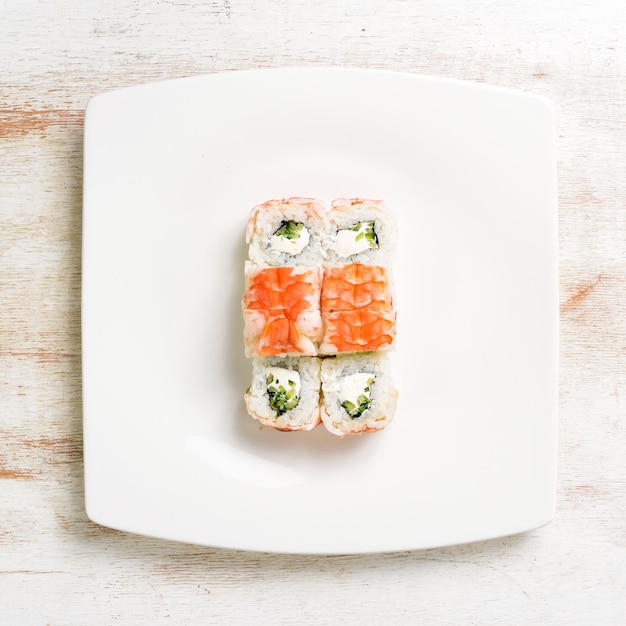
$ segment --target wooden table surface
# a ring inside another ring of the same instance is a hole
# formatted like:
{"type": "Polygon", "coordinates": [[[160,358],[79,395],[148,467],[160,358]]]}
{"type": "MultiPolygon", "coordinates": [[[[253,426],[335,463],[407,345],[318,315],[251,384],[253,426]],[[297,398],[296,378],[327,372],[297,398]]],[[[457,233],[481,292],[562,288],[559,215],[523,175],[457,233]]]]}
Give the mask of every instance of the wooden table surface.
{"type": "Polygon", "coordinates": [[[0,624],[379,624],[626,624],[626,10],[621,0],[529,0],[327,2],[320,0],[221,1],[145,0],[99,2],[3,0],[0,33],[0,624]],[[231,70],[296,65],[331,65],[390,69],[464,79],[531,91],[551,98],[555,111],[559,181],[561,343],[558,500],[555,520],[544,528],[519,536],[448,548],[380,555],[317,557],[268,555],[197,547],[133,536],[94,525],[86,518],[83,505],[80,306],[83,115],[88,98],[103,91],[156,80],[231,70]]]}

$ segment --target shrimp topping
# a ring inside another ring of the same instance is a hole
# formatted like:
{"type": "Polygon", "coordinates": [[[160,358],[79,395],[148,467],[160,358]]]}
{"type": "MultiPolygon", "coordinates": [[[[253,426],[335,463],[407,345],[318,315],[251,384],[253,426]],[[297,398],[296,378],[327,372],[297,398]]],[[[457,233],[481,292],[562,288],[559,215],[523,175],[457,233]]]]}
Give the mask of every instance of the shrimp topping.
{"type": "Polygon", "coordinates": [[[326,268],[322,288],[321,307],[323,311],[361,310],[380,311],[391,311],[393,307],[391,291],[386,269],[380,266],[357,264],[351,264],[343,266],[333,266],[326,268]]]}

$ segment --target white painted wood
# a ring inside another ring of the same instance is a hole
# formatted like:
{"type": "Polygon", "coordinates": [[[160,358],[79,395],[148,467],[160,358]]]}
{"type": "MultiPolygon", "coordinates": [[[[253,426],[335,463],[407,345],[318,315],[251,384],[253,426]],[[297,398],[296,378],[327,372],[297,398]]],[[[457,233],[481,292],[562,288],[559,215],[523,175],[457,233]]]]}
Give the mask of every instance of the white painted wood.
{"type": "Polygon", "coordinates": [[[157,1],[64,2],[5,0],[0,4],[0,563],[0,624],[246,624],[418,624],[626,624],[626,12],[620,0],[427,2],[393,0],[358,2],[228,0],[212,2],[157,1]],[[537,92],[553,100],[557,130],[561,243],[561,361],[559,483],[557,517],[548,527],[520,536],[423,552],[348,557],[276,556],[207,549],[127,535],[90,524],[83,510],[80,343],[80,267],[83,110],[89,97],[107,89],[199,73],[286,65],[339,65],[393,69],[480,81],[537,92]]]}

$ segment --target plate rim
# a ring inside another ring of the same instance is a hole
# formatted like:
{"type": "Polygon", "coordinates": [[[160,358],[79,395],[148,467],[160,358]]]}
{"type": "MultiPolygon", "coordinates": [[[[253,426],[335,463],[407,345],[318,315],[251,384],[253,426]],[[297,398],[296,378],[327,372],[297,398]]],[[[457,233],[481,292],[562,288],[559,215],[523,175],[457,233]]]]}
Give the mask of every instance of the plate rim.
{"type": "MultiPolygon", "coordinates": [[[[559,356],[558,281],[559,277],[558,252],[558,186],[554,113],[552,102],[546,96],[518,89],[463,79],[387,69],[343,66],[296,65],[283,67],[238,69],[169,78],[107,90],[91,97],[86,105],[83,150],[83,172],[87,173],[87,160],[91,149],[87,149],[88,134],[94,103],[113,94],[158,87],[172,87],[183,82],[227,79],[231,80],[251,75],[270,75],[312,73],[316,74],[333,73],[392,77],[427,83],[444,84],[531,99],[542,103],[546,108],[550,117],[552,166],[551,178],[554,185],[554,203],[556,247],[557,254],[556,267],[550,269],[556,273],[556,335],[554,339],[556,345],[551,348],[556,351],[555,365],[558,372],[559,356]]],[[[394,547],[387,549],[365,549],[340,551],[296,550],[286,550],[257,547],[245,547],[208,542],[192,542],[209,547],[281,554],[312,554],[319,555],[384,553],[411,550],[423,550],[460,544],[455,542],[422,547],[394,547]]],[[[109,523],[94,509],[92,498],[92,485],[86,471],[86,454],[84,470],[85,506],[88,518],[95,523],[124,532],[171,541],[189,543],[183,539],[150,534],[109,523]]],[[[473,543],[530,531],[544,526],[553,520],[556,509],[556,489],[552,501],[552,508],[548,519],[533,526],[509,533],[471,539],[461,543],[473,543]]],[[[83,395],[83,450],[88,449],[85,407],[85,349],[81,351],[83,395]]],[[[85,326],[83,317],[86,307],[84,287],[88,278],[84,271],[81,275],[81,348],[85,341],[85,326]]],[[[558,427],[558,389],[559,382],[557,374],[555,394],[557,401],[552,423],[555,431],[558,427]]],[[[82,211],[83,228],[86,215],[86,193],[87,177],[84,177],[82,211]]],[[[557,462],[556,453],[558,440],[554,435],[554,474],[552,481],[556,486],[557,462]]],[[[87,255],[86,239],[83,235],[82,243],[81,260],[84,268],[87,255]]]]}

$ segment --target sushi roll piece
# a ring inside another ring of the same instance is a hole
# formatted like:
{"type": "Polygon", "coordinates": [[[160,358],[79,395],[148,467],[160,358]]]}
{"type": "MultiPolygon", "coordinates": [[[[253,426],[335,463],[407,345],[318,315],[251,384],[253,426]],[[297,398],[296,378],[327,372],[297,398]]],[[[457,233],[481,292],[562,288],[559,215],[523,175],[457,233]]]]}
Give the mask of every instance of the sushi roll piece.
{"type": "Polygon", "coordinates": [[[242,301],[244,324],[244,337],[245,353],[248,358],[281,355],[302,355],[315,356],[322,337],[322,323],[319,305],[321,295],[322,269],[318,267],[258,267],[248,261],[245,265],[245,289],[242,301]]]}
{"type": "Polygon", "coordinates": [[[351,352],[362,352],[393,349],[396,335],[396,316],[390,274],[388,269],[382,266],[359,264],[352,264],[325,267],[321,296],[321,315],[324,332],[318,353],[327,355],[351,352]]]}
{"type": "Polygon", "coordinates": [[[254,207],[247,222],[246,231],[246,242],[248,246],[248,257],[254,264],[264,266],[312,266],[321,265],[322,255],[322,239],[324,228],[325,205],[321,201],[310,198],[293,197],[287,199],[267,201],[254,207]]]}
{"type": "Polygon", "coordinates": [[[389,361],[383,353],[370,353],[354,355],[345,355],[323,359],[321,370],[321,386],[322,392],[321,419],[327,430],[333,434],[342,437],[346,435],[382,430],[392,421],[396,409],[398,393],[393,384],[389,369],[389,361]]]}
{"type": "Polygon", "coordinates": [[[323,336],[318,349],[319,355],[327,355],[376,351],[387,351],[395,349],[396,329],[396,311],[383,311],[355,310],[347,311],[323,312],[321,316],[323,328],[323,336]]]}
{"type": "Polygon", "coordinates": [[[267,358],[255,358],[252,362],[252,382],[245,395],[245,402],[249,414],[265,426],[283,431],[311,430],[321,423],[320,406],[320,359],[308,357],[271,357],[267,358]]]}
{"type": "Polygon", "coordinates": [[[244,265],[245,288],[242,303],[244,309],[259,309],[297,311],[309,309],[320,309],[320,304],[323,270],[319,267],[258,267],[247,261],[244,265]]]}
{"type": "Polygon", "coordinates": [[[393,214],[383,201],[357,198],[340,198],[332,201],[323,238],[322,252],[326,266],[350,263],[358,263],[390,266],[397,240],[397,228],[393,214]]]}

